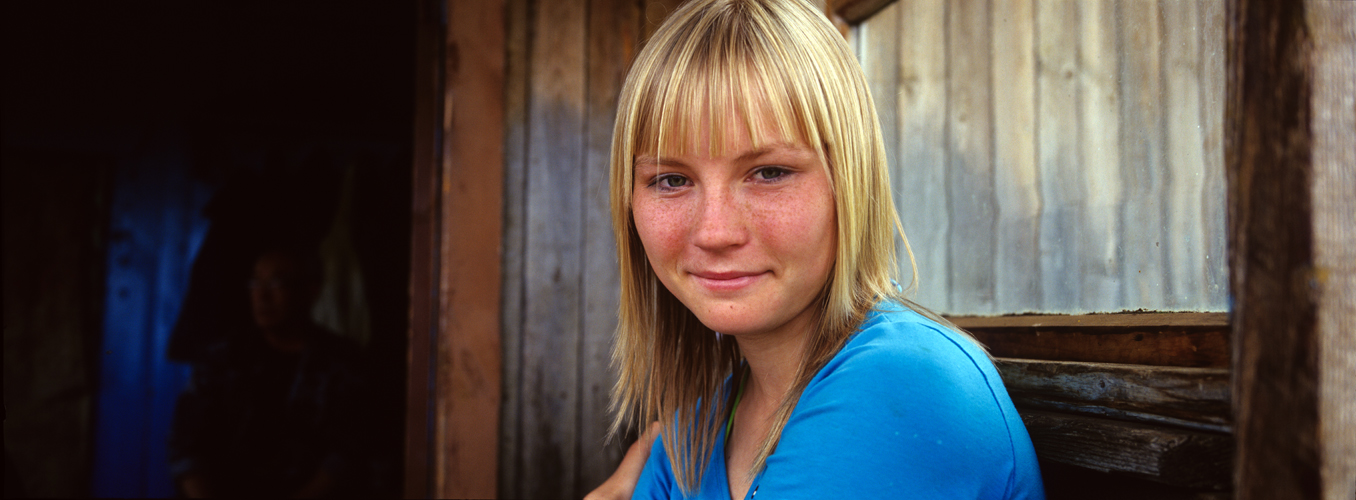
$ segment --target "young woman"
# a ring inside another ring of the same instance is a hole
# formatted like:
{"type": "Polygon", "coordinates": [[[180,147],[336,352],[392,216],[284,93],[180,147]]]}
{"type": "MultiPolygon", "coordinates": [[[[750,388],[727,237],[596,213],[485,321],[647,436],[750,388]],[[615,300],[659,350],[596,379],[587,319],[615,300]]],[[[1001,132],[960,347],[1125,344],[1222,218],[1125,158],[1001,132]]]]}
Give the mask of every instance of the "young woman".
{"type": "Polygon", "coordinates": [[[641,51],[623,87],[614,135],[611,171],[612,214],[619,252],[622,303],[614,359],[621,375],[613,395],[619,411],[614,430],[628,418],[657,423],[658,442],[634,447],[621,468],[594,496],[645,498],[837,498],[1041,498],[1043,491],[1031,441],[986,353],[969,337],[908,300],[895,282],[897,221],[876,114],[861,71],[842,37],[816,9],[801,0],[696,0],[676,10],[641,51]]]}

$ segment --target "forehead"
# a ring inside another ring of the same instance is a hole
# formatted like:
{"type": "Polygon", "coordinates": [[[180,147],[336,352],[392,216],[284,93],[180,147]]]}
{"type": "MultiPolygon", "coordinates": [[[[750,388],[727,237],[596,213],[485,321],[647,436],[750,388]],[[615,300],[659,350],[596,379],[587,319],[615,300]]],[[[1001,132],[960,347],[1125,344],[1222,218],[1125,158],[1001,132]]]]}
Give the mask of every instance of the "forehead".
{"type": "Polygon", "coordinates": [[[677,109],[649,123],[651,130],[643,131],[634,151],[637,157],[700,156],[717,157],[780,146],[797,147],[809,144],[799,124],[790,120],[786,113],[780,113],[766,106],[747,105],[739,106],[714,106],[709,104],[677,109]]]}

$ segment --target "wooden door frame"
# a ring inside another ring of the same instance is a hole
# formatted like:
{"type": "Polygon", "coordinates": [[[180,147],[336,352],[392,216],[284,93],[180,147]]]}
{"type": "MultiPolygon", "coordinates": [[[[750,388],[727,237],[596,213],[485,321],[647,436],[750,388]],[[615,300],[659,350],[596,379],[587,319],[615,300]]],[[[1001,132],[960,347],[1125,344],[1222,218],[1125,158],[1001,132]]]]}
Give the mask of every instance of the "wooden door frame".
{"type": "Polygon", "coordinates": [[[420,0],[418,9],[414,135],[409,338],[404,489],[406,497],[487,498],[496,497],[501,388],[500,313],[504,104],[504,6],[502,0],[472,1],[420,0]]]}
{"type": "MultiPolygon", "coordinates": [[[[1356,167],[1354,109],[1349,109],[1356,72],[1352,53],[1356,9],[1351,2],[1243,0],[1227,0],[1225,156],[1227,187],[1230,287],[1234,302],[1230,314],[1233,408],[1237,446],[1233,481],[1236,498],[1350,498],[1356,482],[1356,423],[1348,415],[1356,400],[1346,388],[1356,385],[1356,368],[1347,360],[1356,350],[1352,329],[1356,322],[1356,272],[1350,262],[1356,261],[1356,202],[1351,201],[1351,178],[1356,167]]],[[[895,0],[818,0],[843,32],[871,16],[895,0]]]]}

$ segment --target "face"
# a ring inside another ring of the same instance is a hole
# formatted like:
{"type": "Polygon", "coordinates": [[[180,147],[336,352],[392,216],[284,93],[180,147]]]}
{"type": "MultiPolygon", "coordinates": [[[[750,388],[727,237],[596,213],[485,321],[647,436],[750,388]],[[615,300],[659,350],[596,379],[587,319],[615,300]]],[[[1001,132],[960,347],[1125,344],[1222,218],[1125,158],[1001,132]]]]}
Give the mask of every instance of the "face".
{"type": "Polygon", "coordinates": [[[297,319],[309,305],[305,299],[305,294],[298,279],[299,274],[292,259],[276,254],[265,254],[256,261],[250,284],[250,291],[252,311],[256,325],[266,330],[278,327],[297,319]]]}
{"type": "MultiPolygon", "coordinates": [[[[832,267],[836,245],[836,218],[829,177],[815,150],[799,142],[773,141],[755,148],[744,129],[732,126],[728,151],[716,156],[692,155],[657,158],[652,154],[636,156],[633,209],[634,223],[652,268],[666,288],[712,330],[737,337],[808,333],[813,316],[812,303],[826,282],[832,267]]],[[[692,151],[707,152],[710,137],[703,137],[692,151]]]]}

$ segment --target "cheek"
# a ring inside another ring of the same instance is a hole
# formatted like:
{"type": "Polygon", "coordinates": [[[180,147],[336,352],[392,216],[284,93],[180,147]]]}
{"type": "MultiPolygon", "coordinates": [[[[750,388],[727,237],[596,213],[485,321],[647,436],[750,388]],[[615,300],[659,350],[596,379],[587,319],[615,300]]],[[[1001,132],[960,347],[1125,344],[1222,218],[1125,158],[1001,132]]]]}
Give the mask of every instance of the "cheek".
{"type": "Polygon", "coordinates": [[[686,233],[682,223],[686,219],[679,208],[671,204],[637,198],[633,203],[633,220],[639,237],[647,255],[653,260],[662,260],[663,256],[670,254],[682,246],[682,235],[686,233]]]}

